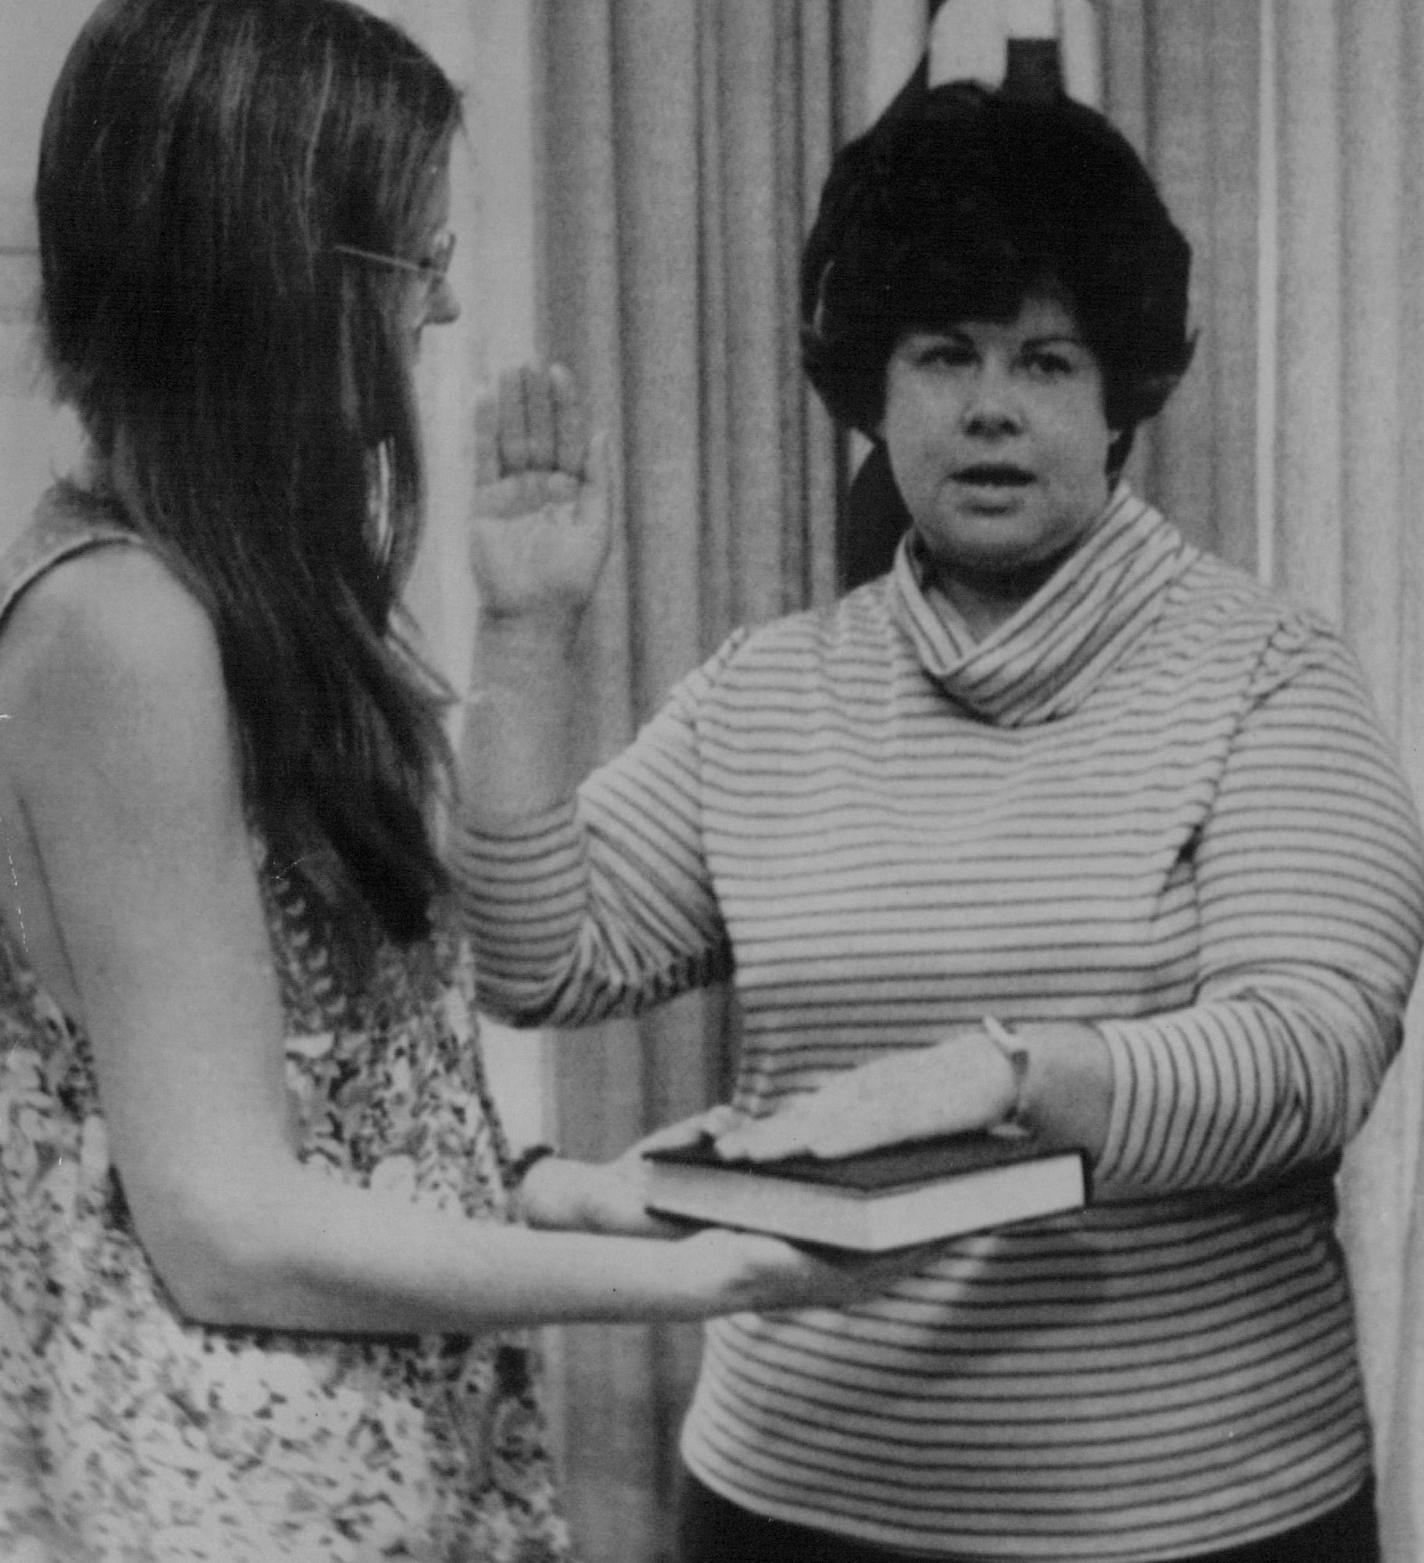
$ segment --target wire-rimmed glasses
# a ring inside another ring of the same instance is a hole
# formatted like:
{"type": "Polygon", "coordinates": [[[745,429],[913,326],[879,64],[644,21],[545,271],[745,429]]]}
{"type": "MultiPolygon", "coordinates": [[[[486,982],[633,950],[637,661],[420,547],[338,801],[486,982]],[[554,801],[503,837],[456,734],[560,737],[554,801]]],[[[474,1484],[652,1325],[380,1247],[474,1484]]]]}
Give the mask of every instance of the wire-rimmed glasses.
{"type": "Polygon", "coordinates": [[[432,245],[430,254],[419,261],[344,244],[331,245],[332,252],[406,271],[421,276],[433,287],[438,286],[447,276],[455,248],[456,236],[453,232],[446,232],[432,245]]]}

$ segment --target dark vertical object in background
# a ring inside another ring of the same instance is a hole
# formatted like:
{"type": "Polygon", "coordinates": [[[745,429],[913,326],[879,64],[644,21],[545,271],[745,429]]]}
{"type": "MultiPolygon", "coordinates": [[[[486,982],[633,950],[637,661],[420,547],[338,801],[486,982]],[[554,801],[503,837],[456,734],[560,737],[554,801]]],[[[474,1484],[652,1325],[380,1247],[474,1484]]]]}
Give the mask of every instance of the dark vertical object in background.
{"type": "Polygon", "coordinates": [[[1027,99],[1053,99],[1065,91],[1057,39],[1045,38],[1012,38],[1007,41],[1006,73],[1003,88],[1006,93],[1027,99]]]}
{"type": "Polygon", "coordinates": [[[838,540],[841,587],[846,592],[888,571],[900,540],[910,524],[910,517],[893,479],[884,445],[876,442],[858,468],[848,490],[838,540]]]}

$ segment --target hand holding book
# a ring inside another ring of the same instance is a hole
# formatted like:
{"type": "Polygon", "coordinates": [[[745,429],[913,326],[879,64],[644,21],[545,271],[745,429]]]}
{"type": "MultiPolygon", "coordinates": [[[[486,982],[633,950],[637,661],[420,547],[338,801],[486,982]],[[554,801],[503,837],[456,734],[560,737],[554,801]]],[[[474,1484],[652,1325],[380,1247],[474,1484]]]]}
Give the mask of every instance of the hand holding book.
{"type": "Polygon", "coordinates": [[[726,1222],[699,1222],[693,1231],[685,1219],[667,1220],[649,1212],[654,1170],[648,1155],[681,1155],[697,1147],[710,1154],[710,1135],[738,1118],[730,1108],[716,1108],[655,1132],[611,1162],[597,1164],[566,1158],[547,1146],[531,1147],[513,1168],[518,1213],[530,1227],[666,1240],[666,1259],[656,1267],[666,1295],[674,1299],[667,1317],[703,1318],[743,1310],[770,1312],[812,1307],[845,1307],[883,1292],[893,1282],[920,1269],[933,1249],[923,1245],[886,1252],[854,1244],[813,1250],[784,1240],[775,1230],[748,1223],[733,1231],[726,1222]]]}
{"type": "Polygon", "coordinates": [[[521,1221],[530,1228],[671,1239],[687,1236],[686,1223],[664,1221],[648,1212],[648,1154],[698,1144],[709,1145],[716,1136],[745,1119],[730,1107],[719,1106],[665,1126],[640,1139],[609,1162],[594,1162],[568,1157],[547,1146],[536,1147],[515,1174],[514,1206],[521,1221]]]}

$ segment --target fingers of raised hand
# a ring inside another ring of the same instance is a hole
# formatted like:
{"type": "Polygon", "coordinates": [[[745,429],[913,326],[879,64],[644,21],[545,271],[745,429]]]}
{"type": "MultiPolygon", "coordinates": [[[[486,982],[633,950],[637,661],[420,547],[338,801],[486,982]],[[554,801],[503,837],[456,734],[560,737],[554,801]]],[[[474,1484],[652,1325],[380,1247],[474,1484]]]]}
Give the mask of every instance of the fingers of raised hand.
{"type": "Polygon", "coordinates": [[[490,486],[501,478],[501,466],[499,446],[499,403],[496,393],[484,392],[477,398],[474,411],[474,444],[475,478],[477,485],[490,486]]]}
{"type": "Polygon", "coordinates": [[[523,474],[563,474],[576,481],[584,475],[588,457],[588,435],[582,400],[572,374],[561,365],[546,369],[528,366],[502,371],[494,391],[479,398],[475,411],[475,449],[477,482],[489,484],[523,474]]]}
{"type": "Polygon", "coordinates": [[[499,395],[499,438],[501,459],[505,473],[552,469],[554,463],[555,436],[552,394],[547,375],[528,366],[501,373],[499,395]]]}
{"type": "Polygon", "coordinates": [[[550,402],[553,419],[554,463],[559,470],[577,477],[584,476],[589,462],[589,438],[584,407],[575,378],[563,365],[555,365],[549,370],[550,402]]]}

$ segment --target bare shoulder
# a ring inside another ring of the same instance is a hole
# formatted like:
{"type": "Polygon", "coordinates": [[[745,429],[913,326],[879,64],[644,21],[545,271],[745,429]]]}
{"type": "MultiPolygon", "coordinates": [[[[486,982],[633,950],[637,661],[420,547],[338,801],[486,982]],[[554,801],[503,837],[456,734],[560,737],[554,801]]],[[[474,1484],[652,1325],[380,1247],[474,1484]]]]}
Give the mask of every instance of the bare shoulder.
{"type": "Polygon", "coordinates": [[[227,730],[227,706],[215,633],[204,607],[159,558],[145,548],[117,545],[90,550],[46,573],[18,600],[0,638],[0,708],[10,725],[12,759],[6,767],[14,781],[13,757],[43,766],[67,750],[121,747],[145,749],[186,738],[199,746],[227,730]]]}
{"type": "Polygon", "coordinates": [[[44,574],[20,599],[7,622],[0,647],[5,664],[25,668],[39,661],[94,659],[93,673],[141,672],[217,654],[212,626],[205,609],[168,566],[147,548],[117,544],[87,550],[44,574]]]}

